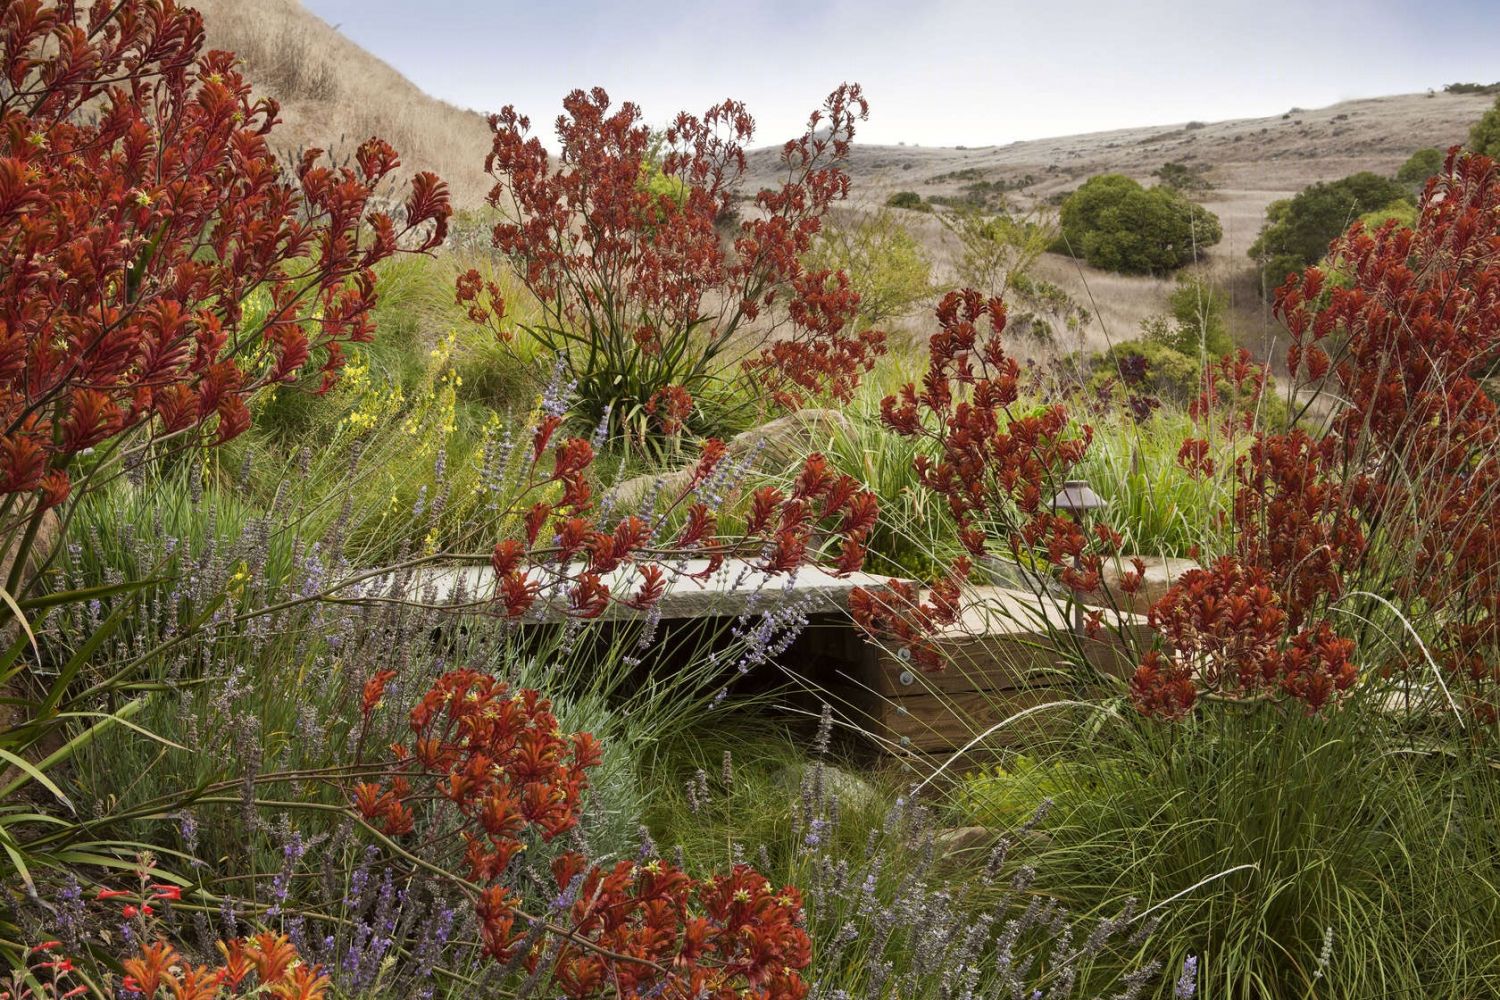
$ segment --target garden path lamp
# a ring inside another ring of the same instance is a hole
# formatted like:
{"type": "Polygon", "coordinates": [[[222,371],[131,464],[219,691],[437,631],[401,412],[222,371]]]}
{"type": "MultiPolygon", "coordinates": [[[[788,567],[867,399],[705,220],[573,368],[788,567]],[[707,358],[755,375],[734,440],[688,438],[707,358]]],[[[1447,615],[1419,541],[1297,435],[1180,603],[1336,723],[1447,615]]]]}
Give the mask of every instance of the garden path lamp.
{"type": "MultiPolygon", "coordinates": [[[[1082,524],[1083,518],[1087,513],[1105,507],[1107,502],[1093,491],[1086,480],[1070,480],[1064,482],[1062,490],[1053,498],[1052,504],[1053,510],[1065,513],[1077,523],[1082,524]]],[[[1074,632],[1079,635],[1083,635],[1083,617],[1081,596],[1074,593],[1074,632]]],[[[1081,570],[1081,558],[1075,555],[1074,566],[1081,570]]]]}

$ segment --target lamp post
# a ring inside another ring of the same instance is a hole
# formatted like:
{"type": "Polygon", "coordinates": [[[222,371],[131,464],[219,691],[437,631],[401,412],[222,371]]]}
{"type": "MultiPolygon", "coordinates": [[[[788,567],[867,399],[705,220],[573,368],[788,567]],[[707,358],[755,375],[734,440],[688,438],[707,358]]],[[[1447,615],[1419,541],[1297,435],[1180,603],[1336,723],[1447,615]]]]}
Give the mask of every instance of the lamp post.
{"type": "MultiPolygon", "coordinates": [[[[1086,480],[1070,480],[1064,482],[1062,490],[1053,498],[1052,505],[1054,511],[1064,512],[1076,523],[1082,524],[1083,514],[1106,506],[1106,501],[1093,491],[1086,480]]],[[[1075,592],[1074,597],[1074,630],[1076,635],[1083,635],[1083,615],[1081,598],[1075,592]]],[[[1075,555],[1074,567],[1081,570],[1081,558],[1075,555]]]]}

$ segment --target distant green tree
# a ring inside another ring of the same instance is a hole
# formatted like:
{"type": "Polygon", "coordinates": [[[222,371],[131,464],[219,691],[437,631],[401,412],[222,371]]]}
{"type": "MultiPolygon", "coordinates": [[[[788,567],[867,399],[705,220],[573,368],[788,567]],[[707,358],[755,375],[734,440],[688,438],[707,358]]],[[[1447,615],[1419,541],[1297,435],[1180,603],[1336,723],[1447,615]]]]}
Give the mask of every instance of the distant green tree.
{"type": "Polygon", "coordinates": [[[1274,202],[1267,208],[1267,223],[1249,250],[1249,256],[1260,263],[1262,291],[1267,294],[1281,283],[1288,274],[1320,261],[1326,254],[1330,243],[1363,214],[1400,203],[1410,203],[1409,187],[1367,171],[1332,182],[1319,182],[1305,189],[1291,199],[1274,202]]]}
{"type": "Polygon", "coordinates": [[[1425,183],[1427,179],[1438,173],[1442,167],[1443,153],[1434,147],[1428,147],[1417,151],[1397,170],[1396,179],[1399,183],[1419,186],[1425,183]]]}
{"type": "Polygon", "coordinates": [[[1485,85],[1469,82],[1456,82],[1448,84],[1443,87],[1444,92],[1459,94],[1492,94],[1500,92],[1500,83],[1485,85]]]}
{"type": "Polygon", "coordinates": [[[1500,158],[1500,97],[1497,97],[1495,104],[1470,129],[1468,145],[1472,151],[1491,158],[1500,158]]]}
{"type": "MultiPolygon", "coordinates": [[[[1293,199],[1281,199],[1268,204],[1266,211],[1266,221],[1259,236],[1247,252],[1259,264],[1259,282],[1262,293],[1268,297],[1273,289],[1279,285],[1287,275],[1300,270],[1308,264],[1303,250],[1292,248],[1293,241],[1289,217],[1293,199]]],[[[1308,246],[1317,241],[1315,237],[1313,241],[1302,241],[1308,246]]],[[[1322,243],[1324,251],[1328,247],[1322,243]]]]}
{"type": "Polygon", "coordinates": [[[931,281],[932,264],[921,245],[887,208],[883,208],[854,225],[834,217],[827,220],[803,263],[811,270],[845,271],[860,298],[855,329],[879,328],[941,291],[931,281]]]}
{"type": "Polygon", "coordinates": [[[1407,201],[1399,201],[1378,209],[1361,214],[1359,220],[1367,230],[1374,230],[1390,219],[1394,219],[1402,226],[1413,228],[1418,216],[1417,206],[1407,201]]]}
{"type": "Polygon", "coordinates": [[[1214,186],[1204,176],[1207,169],[1206,165],[1198,164],[1192,166],[1176,161],[1168,161],[1160,168],[1152,172],[1152,176],[1157,177],[1162,185],[1181,191],[1208,191],[1214,186]]]}
{"type": "Polygon", "coordinates": [[[1092,266],[1123,273],[1159,273],[1174,270],[1198,258],[1206,248],[1222,240],[1222,229],[1215,215],[1168,187],[1145,188],[1125,175],[1113,174],[1093,177],[1070,196],[1061,209],[1062,242],[1068,252],[1084,258],[1092,266]]]}
{"type": "Polygon", "coordinates": [[[919,211],[932,211],[931,207],[925,203],[918,193],[908,190],[903,190],[891,194],[885,203],[887,207],[919,211]]]}
{"type": "Polygon", "coordinates": [[[1088,234],[1104,226],[1108,214],[1130,195],[1143,190],[1139,183],[1122,174],[1106,174],[1091,177],[1063,201],[1061,211],[1061,230],[1056,248],[1077,257],[1084,256],[1084,243],[1088,234]]]}
{"type": "Polygon", "coordinates": [[[666,131],[653,129],[649,133],[646,150],[641,158],[637,187],[651,197],[656,204],[654,214],[658,223],[666,222],[667,212],[659,199],[666,198],[679,210],[685,207],[689,194],[689,186],[683,178],[666,174],[663,169],[667,148],[666,131]]]}

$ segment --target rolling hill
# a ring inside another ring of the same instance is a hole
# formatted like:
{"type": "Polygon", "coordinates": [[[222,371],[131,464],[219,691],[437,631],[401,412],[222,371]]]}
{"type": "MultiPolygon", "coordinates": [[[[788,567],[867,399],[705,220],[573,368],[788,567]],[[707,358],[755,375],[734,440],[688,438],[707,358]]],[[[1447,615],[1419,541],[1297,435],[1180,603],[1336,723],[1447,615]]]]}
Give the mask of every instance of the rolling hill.
{"type": "MultiPolygon", "coordinates": [[[[1294,109],[1264,118],[1188,123],[1049,138],[998,146],[942,148],[855,145],[849,167],[853,181],[851,201],[834,212],[833,222],[855,222],[897,190],[952,197],[976,181],[1004,185],[1011,202],[1025,206],[1053,200],[1094,174],[1117,171],[1151,184],[1153,171],[1172,160],[1201,171],[1214,188],[1198,198],[1220,218],[1226,236],[1200,268],[1231,293],[1231,332],[1262,356],[1269,351],[1276,326],[1253,289],[1253,268],[1245,253],[1261,227],[1267,205],[1317,181],[1335,179],[1365,169],[1389,176],[1417,148],[1457,144],[1493,100],[1487,95],[1431,93],[1349,101],[1319,109],[1294,109]]],[[[436,100],[293,0],[194,0],[204,17],[209,44],[239,52],[256,90],[282,101],[284,122],[273,135],[273,146],[288,151],[315,145],[347,157],[362,138],[378,133],[401,152],[405,170],[432,169],[448,180],[458,207],[478,208],[493,182],[481,169],[491,141],[484,115],[436,100]]],[[[1035,271],[1064,289],[1095,315],[1074,346],[1092,348],[1134,335],[1142,319],[1164,310],[1171,281],[1098,272],[1069,258],[1046,254],[1035,271]]],[[[903,212],[900,219],[928,249],[938,280],[952,280],[955,241],[930,213],[903,212]]],[[[777,145],[753,151],[745,190],[775,181],[777,145]]],[[[911,334],[922,335],[931,311],[921,310],[904,323],[911,334]]],[[[544,117],[552,109],[528,109],[544,117]]]]}

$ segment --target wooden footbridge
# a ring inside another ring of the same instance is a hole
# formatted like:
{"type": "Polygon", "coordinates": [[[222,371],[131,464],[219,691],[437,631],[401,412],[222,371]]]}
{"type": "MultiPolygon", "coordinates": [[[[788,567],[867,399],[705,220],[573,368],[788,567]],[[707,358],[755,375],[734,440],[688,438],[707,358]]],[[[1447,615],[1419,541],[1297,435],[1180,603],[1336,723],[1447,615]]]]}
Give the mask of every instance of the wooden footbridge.
{"type": "MultiPolygon", "coordinates": [[[[952,754],[982,735],[986,748],[1018,746],[1058,731],[1077,711],[1071,706],[1083,699],[1118,691],[1152,636],[1141,615],[1108,611],[1105,637],[1093,639],[1075,633],[1071,600],[1038,587],[1039,594],[998,586],[974,586],[964,591],[962,619],[933,640],[946,668],[930,674],[914,667],[907,652],[873,645],[852,623],[848,597],[857,586],[872,590],[891,582],[891,578],[861,573],[840,577],[806,566],[793,577],[767,576],[744,562],[730,561],[702,579],[705,562],[687,561],[677,566],[659,608],[663,633],[693,619],[740,623],[741,631],[767,614],[794,604],[807,625],[773,663],[811,705],[827,699],[843,723],[863,732],[888,751],[915,759],[952,754]]],[[[405,584],[425,600],[483,600],[494,593],[494,576],[488,566],[425,568],[405,584]]],[[[642,613],[613,605],[605,620],[625,621],[642,613]]],[[[632,590],[627,577],[620,578],[620,592],[632,590]]]]}

